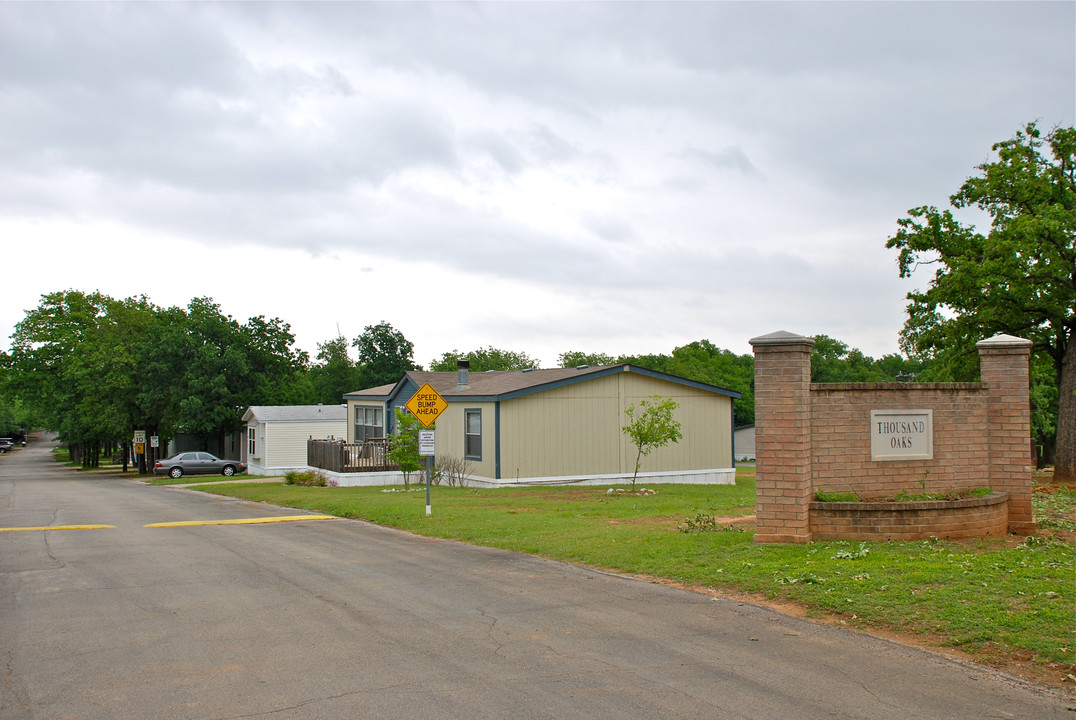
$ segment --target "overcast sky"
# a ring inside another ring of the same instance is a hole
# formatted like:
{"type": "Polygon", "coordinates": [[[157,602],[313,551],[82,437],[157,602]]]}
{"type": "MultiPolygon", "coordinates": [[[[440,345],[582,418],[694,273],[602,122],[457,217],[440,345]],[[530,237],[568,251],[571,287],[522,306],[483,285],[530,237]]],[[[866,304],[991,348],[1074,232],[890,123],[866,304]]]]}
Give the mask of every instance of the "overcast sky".
{"type": "Polygon", "coordinates": [[[492,346],[526,353],[550,368],[565,350],[622,354],[663,353],[700,338],[737,353],[750,353],[749,338],[778,330],[830,335],[875,357],[897,351],[907,292],[929,279],[901,280],[887,241],[908,209],[925,204],[942,205],[991,153],[989,148],[1036,119],[1044,129],[1073,124],[1076,111],[1076,2],[1041,3],[388,3],[0,3],[0,347],[42,294],[70,288],[122,298],[142,294],[165,308],[208,295],[241,323],[253,316],[279,317],[290,324],[299,346],[315,356],[317,343],[387,320],[415,344],[415,361],[426,365],[446,351],[492,346]]]}

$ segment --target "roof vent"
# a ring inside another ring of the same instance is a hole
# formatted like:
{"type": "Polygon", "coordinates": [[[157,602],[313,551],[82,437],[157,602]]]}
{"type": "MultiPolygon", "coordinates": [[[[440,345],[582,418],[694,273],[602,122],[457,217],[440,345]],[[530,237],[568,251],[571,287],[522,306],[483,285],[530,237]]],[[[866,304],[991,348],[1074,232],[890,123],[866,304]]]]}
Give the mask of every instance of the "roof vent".
{"type": "Polygon", "coordinates": [[[589,369],[590,366],[587,364],[583,364],[575,367],[575,369],[580,370],[589,369]]]}
{"type": "Polygon", "coordinates": [[[521,371],[524,373],[526,373],[533,372],[534,368],[525,368],[521,371]]]}
{"type": "Polygon", "coordinates": [[[458,382],[457,391],[461,391],[469,387],[469,360],[457,360],[458,374],[458,382]]]}

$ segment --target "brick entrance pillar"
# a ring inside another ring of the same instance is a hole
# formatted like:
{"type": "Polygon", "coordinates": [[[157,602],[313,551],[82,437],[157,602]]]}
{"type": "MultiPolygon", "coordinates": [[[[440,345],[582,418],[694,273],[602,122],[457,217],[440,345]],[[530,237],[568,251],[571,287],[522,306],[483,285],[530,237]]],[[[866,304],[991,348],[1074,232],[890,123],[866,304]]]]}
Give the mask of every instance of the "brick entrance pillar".
{"type": "Polygon", "coordinates": [[[810,542],[809,507],[812,494],[810,388],[812,339],[781,331],[750,339],[755,355],[756,508],[757,528],[754,538],[755,543],[810,542]]]}
{"type": "Polygon", "coordinates": [[[982,381],[987,387],[987,404],[989,455],[989,482],[992,489],[1009,493],[1009,533],[1032,535],[1036,530],[1031,504],[1032,486],[1032,468],[1029,389],[1029,359],[1032,341],[1005,335],[999,335],[977,343],[980,359],[982,381]]]}

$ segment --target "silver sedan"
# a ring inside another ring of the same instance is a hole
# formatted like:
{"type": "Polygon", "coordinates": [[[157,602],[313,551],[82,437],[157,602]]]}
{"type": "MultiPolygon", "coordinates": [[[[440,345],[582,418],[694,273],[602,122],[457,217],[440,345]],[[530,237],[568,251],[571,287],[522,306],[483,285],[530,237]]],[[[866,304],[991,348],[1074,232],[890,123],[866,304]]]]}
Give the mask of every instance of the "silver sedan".
{"type": "Polygon", "coordinates": [[[196,452],[192,451],[178,454],[170,458],[156,462],[153,470],[154,474],[166,474],[173,478],[178,478],[188,474],[218,474],[229,476],[244,472],[247,468],[246,464],[238,461],[221,459],[207,452],[196,452]]]}

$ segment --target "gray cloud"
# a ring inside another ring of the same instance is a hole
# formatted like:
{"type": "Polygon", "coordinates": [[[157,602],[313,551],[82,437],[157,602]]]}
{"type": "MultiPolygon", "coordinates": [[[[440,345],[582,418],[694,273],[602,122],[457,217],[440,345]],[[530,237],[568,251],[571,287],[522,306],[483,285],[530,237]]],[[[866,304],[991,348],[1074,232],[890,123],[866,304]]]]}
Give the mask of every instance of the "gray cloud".
{"type": "Polygon", "coordinates": [[[791,324],[854,316],[836,329],[877,338],[878,316],[893,337],[904,291],[883,245],[897,218],[915,204],[943,202],[989,153],[989,147],[1037,117],[1047,125],[1072,123],[1076,101],[1076,9],[1069,3],[474,3],[0,4],[0,228],[5,223],[111,225],[148,237],[185,237],[208,249],[246,246],[266,253],[294,249],[338,263],[354,262],[366,277],[418,258],[470,283],[513,283],[568,304],[536,315],[509,311],[485,319],[492,332],[564,333],[624,340],[646,326],[658,342],[714,331],[737,333],[783,313],[791,324]],[[617,317],[626,310],[646,316],[646,323],[617,317]]]}
{"type": "Polygon", "coordinates": [[[746,176],[756,176],[761,174],[741,147],[730,146],[720,150],[714,151],[703,150],[695,148],[687,148],[681,153],[682,157],[695,160],[720,170],[730,169],[735,170],[746,176]]]}

